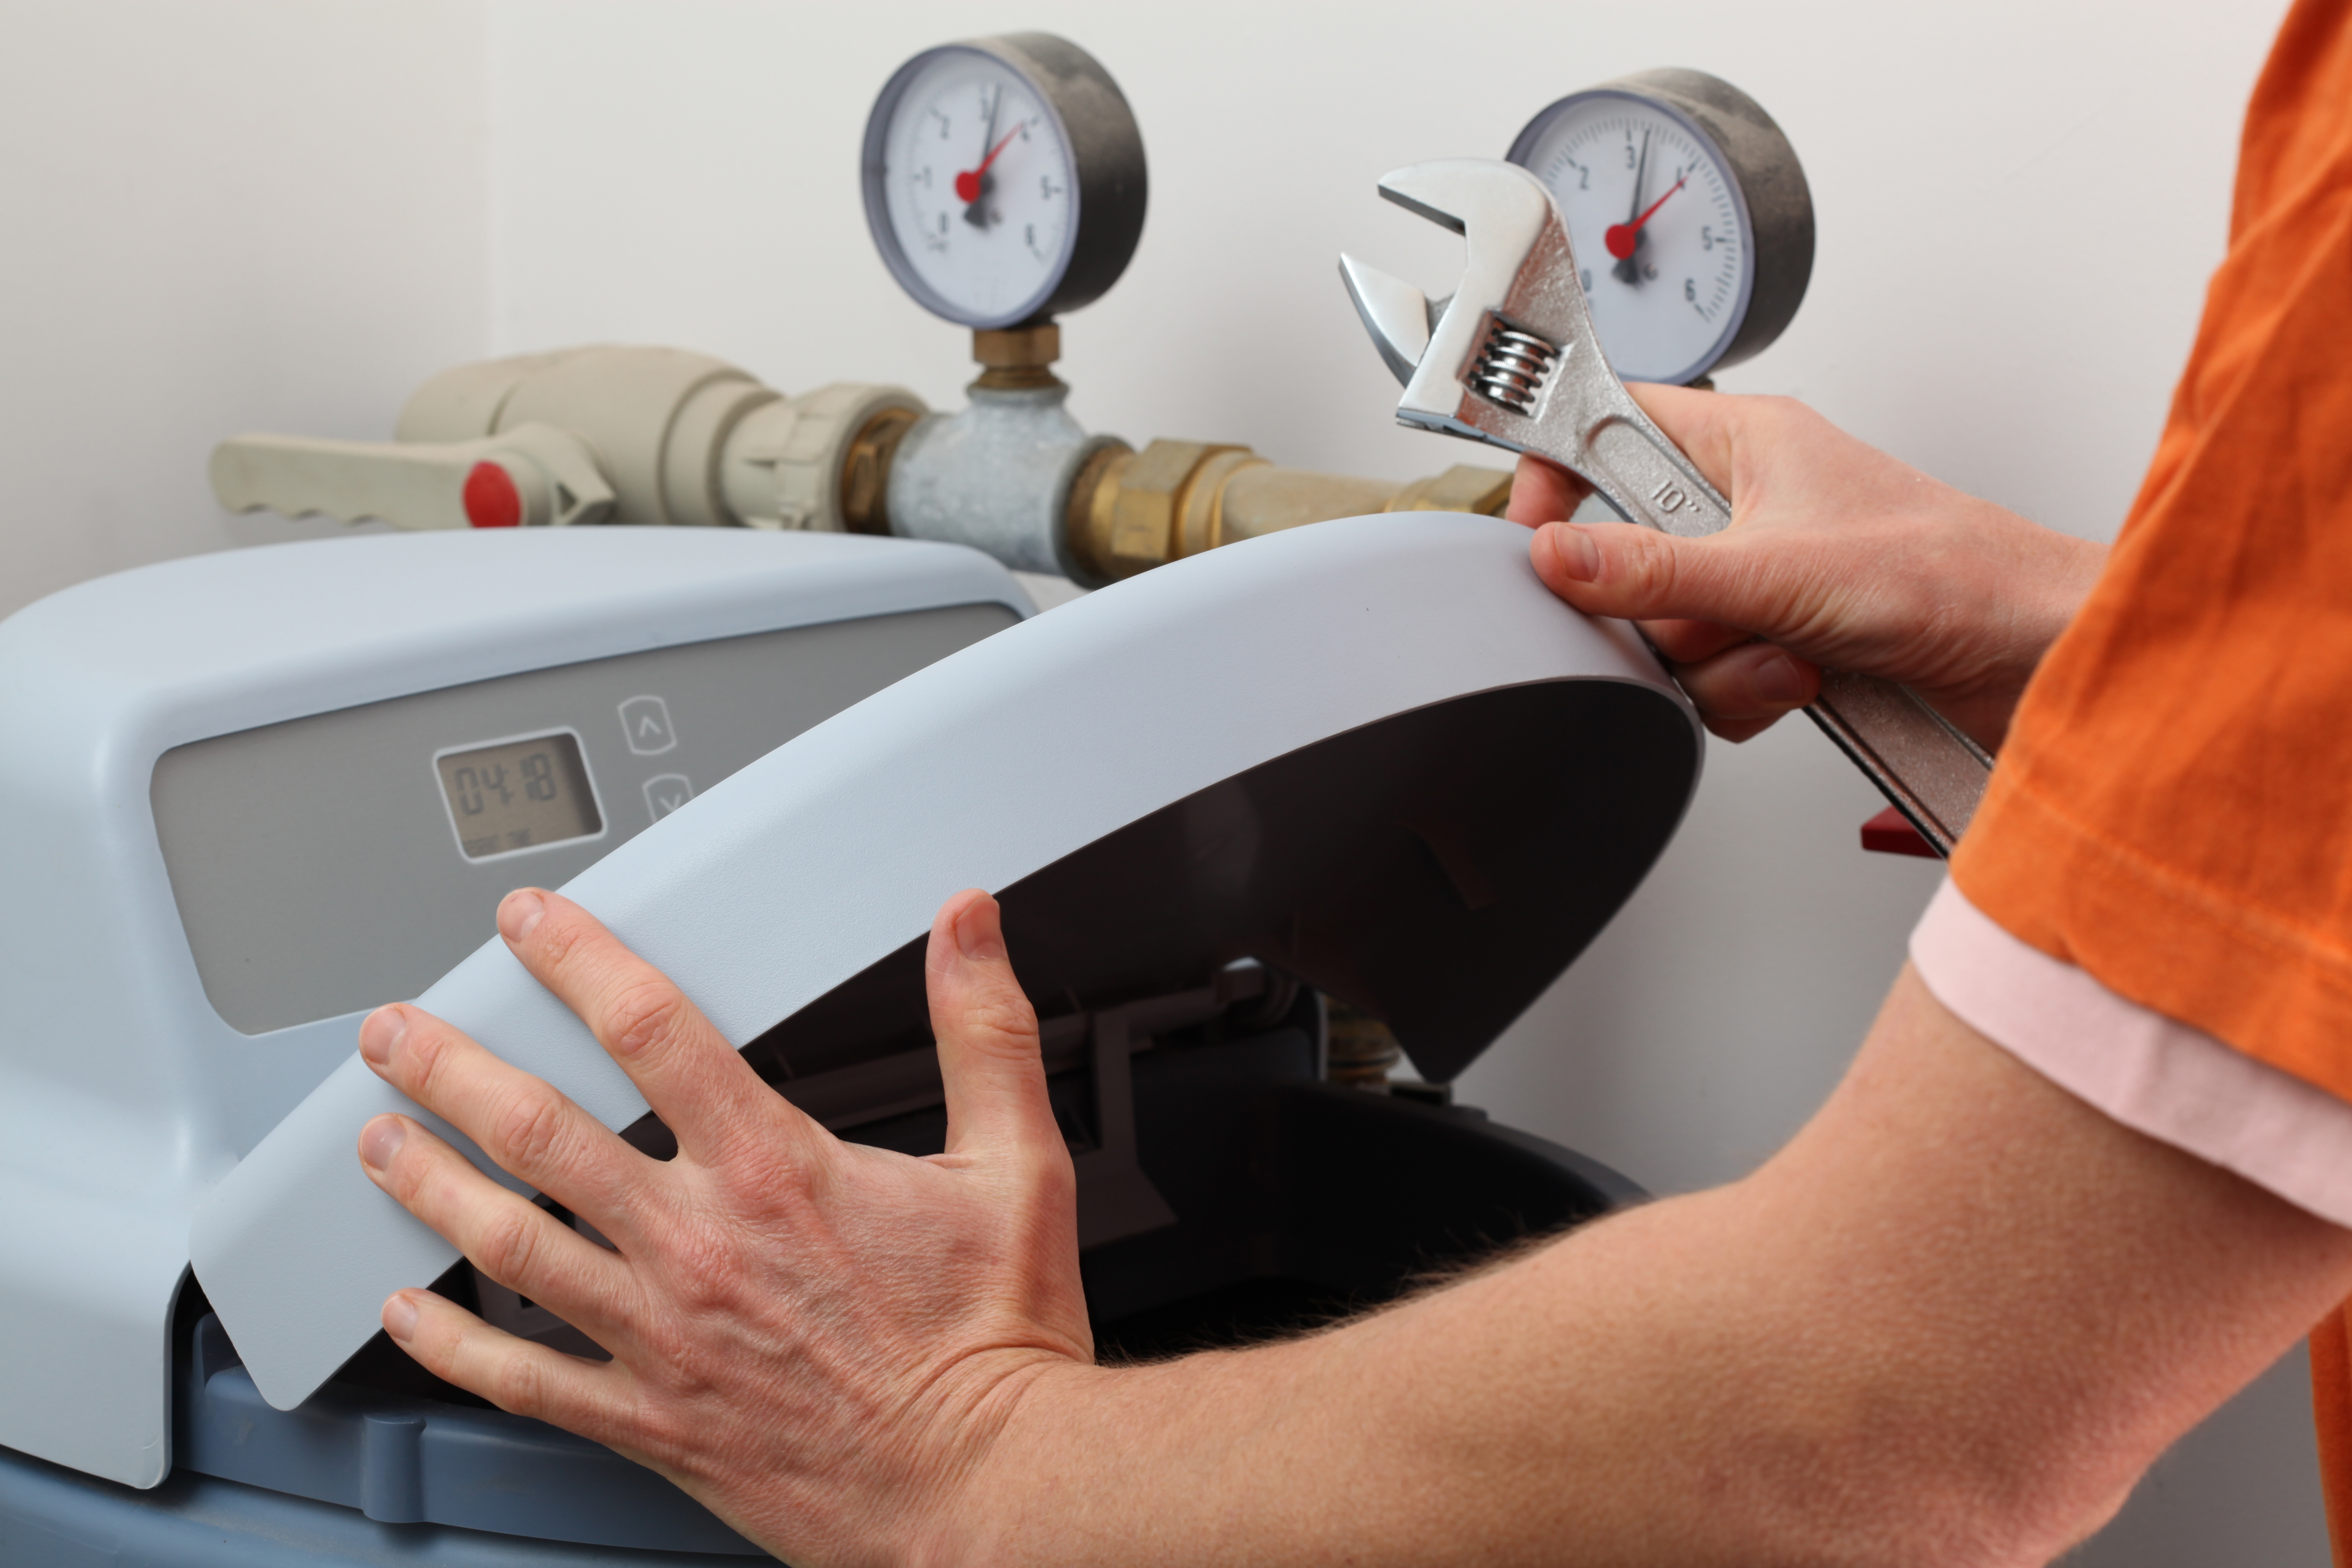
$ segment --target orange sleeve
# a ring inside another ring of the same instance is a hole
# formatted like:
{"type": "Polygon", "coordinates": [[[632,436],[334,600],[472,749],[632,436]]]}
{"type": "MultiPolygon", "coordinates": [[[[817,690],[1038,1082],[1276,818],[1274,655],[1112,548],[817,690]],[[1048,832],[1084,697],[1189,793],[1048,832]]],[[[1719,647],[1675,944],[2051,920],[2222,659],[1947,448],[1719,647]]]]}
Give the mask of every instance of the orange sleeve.
{"type": "MultiPolygon", "coordinates": [[[[2352,1101],[2352,0],[2298,0],[2257,85],[2245,125],[2227,258],[2210,283],[2203,321],[2155,458],[2101,582],[2029,688],[1983,805],[1953,860],[1953,877],[1970,902],[2022,941],[2081,968],[2123,996],[2188,1024],[2339,1097],[2352,1101]]],[[[2309,1343],[2323,1482],[2337,1568],[2352,1568],[2352,1363],[2345,1310],[2315,1327],[2309,1343]]]]}
{"type": "Polygon", "coordinates": [[[2347,1341],[2347,1312],[2339,1307],[2314,1328],[2309,1340],[2310,1368],[2324,1500],[2329,1522],[2335,1568],[2347,1568],[2347,1523],[2352,1523],[2352,1341],[2347,1341]]]}
{"type": "Polygon", "coordinates": [[[2114,991],[2352,1100],[2352,6],[2340,0],[2305,0],[2293,10],[2254,93],[2243,142],[2230,250],[2211,283],[2200,331],[2153,463],[2101,582],[2031,685],[1980,810],[1954,859],[1953,875],[1970,901],[2019,938],[2091,973],[2114,991]]]}

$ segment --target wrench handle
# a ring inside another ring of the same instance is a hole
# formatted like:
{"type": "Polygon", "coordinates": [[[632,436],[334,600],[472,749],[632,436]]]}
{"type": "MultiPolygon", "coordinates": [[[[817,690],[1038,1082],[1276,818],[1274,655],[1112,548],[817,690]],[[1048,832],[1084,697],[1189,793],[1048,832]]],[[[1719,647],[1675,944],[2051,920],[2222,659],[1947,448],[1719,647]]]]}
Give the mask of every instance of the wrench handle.
{"type": "MultiPolygon", "coordinates": [[[[1807,714],[1878,787],[1940,856],[1949,858],[1986,788],[1992,758],[1911,691],[1894,682],[1853,672],[1824,670],[1822,692],[1807,714]]],[[[1581,461],[1575,465],[1614,508],[1633,521],[1680,537],[1703,537],[1729,526],[1730,506],[1675,445],[1627,398],[1625,408],[1607,414],[1580,434],[1581,461]]]]}
{"type": "Polygon", "coordinates": [[[1948,859],[1971,818],[1987,785],[1993,759],[1906,687],[1879,678],[1845,671],[1823,670],[1822,693],[1806,713],[1877,786],[1937,853],[1948,859]]]}
{"type": "Polygon", "coordinates": [[[1612,506],[1632,521],[1679,537],[1704,537],[1727,529],[1733,517],[1728,500],[1703,476],[1684,452],[1621,391],[1622,408],[1611,411],[1579,433],[1580,460],[1570,465],[1580,470],[1612,506]]]}

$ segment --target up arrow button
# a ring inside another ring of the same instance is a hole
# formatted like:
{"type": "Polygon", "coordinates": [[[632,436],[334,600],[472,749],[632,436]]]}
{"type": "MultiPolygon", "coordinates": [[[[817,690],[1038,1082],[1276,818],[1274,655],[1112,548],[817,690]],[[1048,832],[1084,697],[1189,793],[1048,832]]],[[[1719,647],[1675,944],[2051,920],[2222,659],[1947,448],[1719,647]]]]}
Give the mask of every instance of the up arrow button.
{"type": "Polygon", "coordinates": [[[618,712],[628,747],[633,753],[646,756],[663,754],[674,749],[677,740],[665,700],[658,695],[641,695],[627,700],[619,704],[618,712]]]}

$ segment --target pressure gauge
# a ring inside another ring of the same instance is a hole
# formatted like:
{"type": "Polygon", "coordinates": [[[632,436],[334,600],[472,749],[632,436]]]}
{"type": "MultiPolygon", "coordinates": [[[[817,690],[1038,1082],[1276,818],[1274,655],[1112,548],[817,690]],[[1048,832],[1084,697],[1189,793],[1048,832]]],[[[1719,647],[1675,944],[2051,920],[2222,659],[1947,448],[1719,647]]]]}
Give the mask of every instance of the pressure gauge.
{"type": "Polygon", "coordinates": [[[866,214],[875,240],[897,280],[927,310],[964,326],[990,330],[1036,321],[1096,300],[1117,280],[1134,251],[1145,216],[1146,174],[1139,132],[1119,88],[1094,58],[1066,40],[1043,33],[1022,33],[945,45],[915,56],[889,79],[871,112],[865,138],[863,173],[866,214]]]}
{"type": "Polygon", "coordinates": [[[1685,384],[1753,355],[1774,341],[1792,319],[1808,285],[1814,245],[1813,214],[1807,182],[1790,144],[1761,106],[1728,83],[1693,69],[1639,72],[1561,99],[1530,120],[1507,155],[1538,176],[1552,191],[1567,223],[1595,329],[1610,363],[1622,379],[1685,384]]]}

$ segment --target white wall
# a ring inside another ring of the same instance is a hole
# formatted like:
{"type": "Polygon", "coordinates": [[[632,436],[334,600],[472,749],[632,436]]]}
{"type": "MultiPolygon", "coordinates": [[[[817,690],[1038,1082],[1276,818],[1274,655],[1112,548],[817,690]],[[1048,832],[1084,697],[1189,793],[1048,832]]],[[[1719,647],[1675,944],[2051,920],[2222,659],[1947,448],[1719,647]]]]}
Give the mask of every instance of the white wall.
{"type": "Polygon", "coordinates": [[[487,347],[484,37],[479,7],[467,0],[0,0],[0,616],[70,583],[157,559],[322,531],[269,517],[226,520],[209,499],[205,463],[215,441],[244,428],[383,433],[413,381],[487,347]]]}
{"type": "MultiPolygon", "coordinates": [[[[1797,393],[1874,443],[2060,528],[2105,535],[2130,500],[2221,245],[2238,118],[2281,1],[1907,5],[1691,0],[1672,6],[1545,4],[1127,6],[912,0],[889,7],[662,0],[0,0],[0,459],[13,485],[0,517],[0,613],[80,577],[177,553],[331,529],[216,513],[202,486],[209,443],[241,428],[379,437],[416,380],[462,358],[593,340],[675,342],[731,358],[791,391],[835,379],[901,380],[944,405],[970,375],[962,337],[902,300],[870,251],[857,207],[856,148],[869,96],[902,58],[929,42],[1024,26],[1064,31],[1098,54],[1135,103],[1152,164],[1151,212],[1139,259],[1110,298],[1064,323],[1076,416],[1123,436],[1241,439],[1283,463],[1405,478],[1479,454],[1391,424],[1394,390],[1363,341],[1332,269],[1342,246],[1429,284],[1444,284],[1455,243],[1373,197],[1379,173],[1433,155],[1499,153],[1526,116],[1559,94],[1632,68],[1682,63],[1728,76],[1772,109],[1807,162],[1822,226],[1812,292],[1785,341],[1725,386],[1797,393]]],[[[1820,1101],[1864,1028],[1936,870],[1858,852],[1854,828],[1879,803],[1807,725],[1716,750],[1693,817],[1651,882],[1579,966],[1464,1080],[1464,1096],[1673,1191],[1733,1177],[1769,1152],[1820,1101]]],[[[2292,1362],[2187,1444],[2083,1563],[2324,1562],[2298,1364],[2292,1362]]]]}

